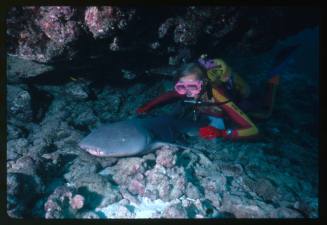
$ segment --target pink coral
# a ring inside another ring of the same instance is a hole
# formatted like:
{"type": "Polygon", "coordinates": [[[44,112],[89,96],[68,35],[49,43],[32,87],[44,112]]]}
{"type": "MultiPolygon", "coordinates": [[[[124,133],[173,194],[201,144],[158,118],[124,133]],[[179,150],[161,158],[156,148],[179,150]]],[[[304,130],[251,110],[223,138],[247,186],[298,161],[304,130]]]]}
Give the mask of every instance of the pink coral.
{"type": "Polygon", "coordinates": [[[70,204],[73,209],[80,209],[84,206],[85,198],[81,195],[78,194],[76,195],[72,198],[70,200],[70,204]]]}
{"type": "Polygon", "coordinates": [[[176,163],[176,155],[173,153],[176,152],[172,149],[166,148],[162,148],[162,149],[158,151],[158,155],[156,161],[156,163],[161,165],[167,168],[169,168],[173,167],[176,163]]]}
{"type": "Polygon", "coordinates": [[[35,21],[40,27],[47,37],[52,40],[59,43],[67,43],[77,39],[80,33],[80,29],[76,21],[71,20],[76,11],[74,8],[67,6],[62,6],[58,7],[40,7],[40,12],[41,18],[35,21]]]}
{"type": "MultiPolygon", "coordinates": [[[[84,19],[85,23],[89,30],[93,35],[94,38],[101,38],[105,37],[112,36],[117,29],[122,30],[126,30],[128,23],[133,17],[135,13],[135,10],[130,10],[126,12],[117,7],[109,6],[96,7],[94,6],[92,7],[88,7],[85,12],[84,19]]],[[[115,42],[115,47],[119,45],[115,42]]]]}
{"type": "Polygon", "coordinates": [[[133,181],[132,179],[128,188],[129,191],[133,194],[137,194],[144,195],[145,191],[145,185],[141,182],[135,179],[133,179],[133,181]]]}
{"type": "Polygon", "coordinates": [[[85,22],[89,29],[92,33],[95,38],[98,37],[103,36],[108,34],[110,27],[110,18],[112,18],[113,14],[113,7],[109,6],[106,6],[102,7],[88,7],[85,12],[85,22]]]}

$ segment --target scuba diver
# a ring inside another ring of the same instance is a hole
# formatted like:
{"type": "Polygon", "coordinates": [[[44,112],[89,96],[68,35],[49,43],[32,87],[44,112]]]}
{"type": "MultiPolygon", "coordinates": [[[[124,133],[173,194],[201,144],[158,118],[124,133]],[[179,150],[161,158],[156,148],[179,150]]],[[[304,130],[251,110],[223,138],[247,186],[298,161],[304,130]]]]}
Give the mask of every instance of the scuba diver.
{"type": "MultiPolygon", "coordinates": [[[[257,137],[259,132],[256,126],[237,104],[241,104],[243,100],[247,101],[250,95],[250,88],[242,78],[237,74],[221,59],[214,59],[210,60],[203,54],[197,63],[189,63],[182,66],[176,78],[174,89],[163,94],[155,98],[137,109],[137,114],[140,115],[147,113],[154,107],[172,100],[182,100],[183,103],[192,103],[191,111],[193,120],[202,120],[206,117],[206,124],[198,130],[200,137],[209,140],[217,138],[222,138],[226,140],[236,140],[257,137]],[[225,128],[225,124],[226,120],[230,120],[236,127],[225,128]]],[[[273,76],[268,82],[269,88],[267,110],[264,112],[250,114],[255,118],[259,118],[263,119],[268,118],[271,114],[276,90],[279,80],[279,76],[273,76]]]]}

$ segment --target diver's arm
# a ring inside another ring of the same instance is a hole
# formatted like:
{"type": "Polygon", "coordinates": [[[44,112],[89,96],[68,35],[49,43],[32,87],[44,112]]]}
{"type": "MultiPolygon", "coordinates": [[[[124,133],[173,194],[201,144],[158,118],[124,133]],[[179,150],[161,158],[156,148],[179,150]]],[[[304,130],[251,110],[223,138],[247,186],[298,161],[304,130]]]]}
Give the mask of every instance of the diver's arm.
{"type": "Polygon", "coordinates": [[[150,110],[154,107],[169,100],[171,100],[175,98],[179,98],[184,96],[179,94],[175,91],[169,91],[155,98],[144,105],[138,108],[137,111],[139,113],[146,112],[150,110]]]}
{"type": "MultiPolygon", "coordinates": [[[[234,122],[240,126],[240,128],[238,129],[233,130],[230,134],[226,133],[223,135],[227,137],[225,138],[236,139],[247,138],[256,136],[258,134],[258,130],[257,128],[250,119],[246,116],[244,112],[243,112],[231,101],[230,101],[226,103],[219,106],[228,114],[228,115],[234,122]]],[[[213,96],[218,103],[222,103],[227,101],[229,100],[220,88],[213,88],[212,90],[213,96]]]]}

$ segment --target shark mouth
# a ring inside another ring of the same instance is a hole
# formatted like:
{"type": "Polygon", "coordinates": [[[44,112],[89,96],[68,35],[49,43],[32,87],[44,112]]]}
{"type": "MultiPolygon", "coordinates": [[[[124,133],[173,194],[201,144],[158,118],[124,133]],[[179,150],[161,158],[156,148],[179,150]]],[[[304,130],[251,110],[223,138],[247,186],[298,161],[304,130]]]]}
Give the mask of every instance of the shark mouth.
{"type": "Polygon", "coordinates": [[[94,147],[92,148],[88,146],[82,145],[79,146],[84,149],[89,153],[92,155],[99,156],[105,156],[105,154],[102,150],[98,148],[94,148],[94,147]]]}

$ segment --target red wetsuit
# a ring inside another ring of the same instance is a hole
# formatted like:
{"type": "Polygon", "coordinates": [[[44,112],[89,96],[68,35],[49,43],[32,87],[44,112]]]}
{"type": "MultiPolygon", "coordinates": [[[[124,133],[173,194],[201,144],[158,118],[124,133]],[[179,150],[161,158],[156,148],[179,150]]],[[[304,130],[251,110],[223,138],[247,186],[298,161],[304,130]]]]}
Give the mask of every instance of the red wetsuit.
{"type": "MultiPolygon", "coordinates": [[[[222,89],[223,88],[213,87],[212,90],[212,95],[214,100],[217,104],[224,103],[218,106],[209,106],[211,107],[198,106],[198,110],[203,113],[213,116],[221,117],[223,112],[236,124],[240,127],[234,130],[233,130],[231,134],[225,138],[232,139],[237,139],[253,137],[258,134],[258,129],[250,119],[229,99],[222,89]]],[[[185,95],[181,95],[174,91],[169,91],[154,99],[147,103],[143,106],[137,109],[137,112],[140,113],[145,112],[150,110],[157,105],[166,102],[175,98],[185,98],[185,95]]]]}

